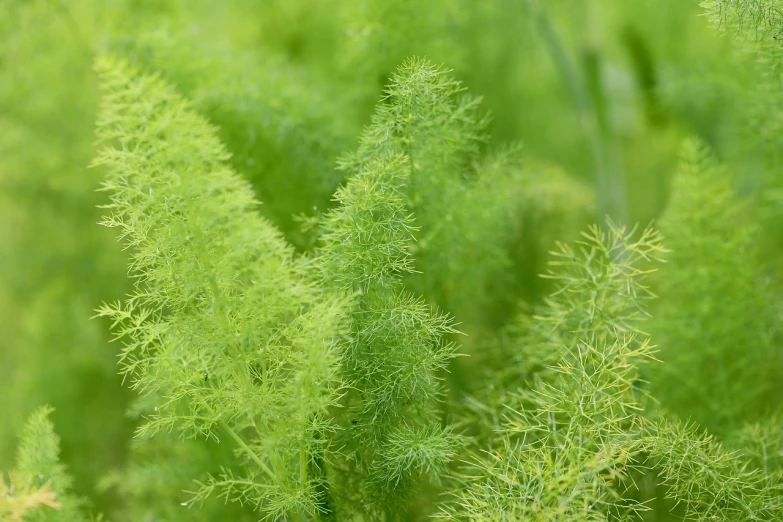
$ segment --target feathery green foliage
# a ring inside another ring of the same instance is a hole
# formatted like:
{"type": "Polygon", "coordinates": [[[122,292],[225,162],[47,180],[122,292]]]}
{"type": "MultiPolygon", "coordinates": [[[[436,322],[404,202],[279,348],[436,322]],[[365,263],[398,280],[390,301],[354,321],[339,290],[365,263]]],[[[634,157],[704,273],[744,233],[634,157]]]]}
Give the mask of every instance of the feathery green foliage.
{"type": "Polygon", "coordinates": [[[523,0],[378,1],[246,0],[0,0],[0,411],[0,469],[18,469],[0,483],[0,519],[84,521],[87,506],[115,521],[246,521],[593,520],[781,520],[783,431],[777,394],[783,373],[779,312],[782,236],[780,7],[777,0],[523,0]],[[16,436],[30,410],[48,403],[62,443],[61,457],[44,407],[32,415],[13,465],[16,436]]]}
{"type": "Polygon", "coordinates": [[[55,433],[53,425],[48,417],[53,410],[49,407],[40,407],[29,416],[20,435],[15,468],[9,472],[9,482],[0,474],[0,519],[10,522],[41,522],[70,521],[77,522],[88,519],[81,512],[83,502],[71,493],[72,481],[65,468],[59,461],[60,439],[55,433]]]}
{"type": "Polygon", "coordinates": [[[660,228],[673,252],[659,285],[661,300],[656,310],[652,332],[661,347],[659,357],[666,363],[653,368],[649,376],[653,393],[663,404],[684,419],[695,421],[719,434],[730,433],[758,414],[776,406],[779,383],[783,373],[780,356],[779,298],[768,274],[768,269],[760,260],[760,231],[750,206],[737,197],[725,168],[718,165],[701,144],[691,141],[685,145],[681,167],[673,179],[671,199],[660,223],[660,228]],[[740,350],[743,357],[733,357],[740,350]]]}
{"type": "Polygon", "coordinates": [[[703,522],[718,520],[756,521],[763,520],[779,520],[783,514],[783,485],[778,474],[772,473],[768,470],[751,468],[746,458],[726,449],[710,435],[701,433],[697,427],[664,422],[647,424],[642,433],[641,448],[649,453],[648,462],[658,473],[658,479],[666,489],[668,496],[684,507],[683,519],[703,522]]]}
{"type": "Polygon", "coordinates": [[[781,515],[780,474],[768,468],[748,469],[750,462],[721,447],[720,443],[691,426],[646,420],[641,413],[648,396],[640,384],[640,365],[653,359],[653,350],[637,323],[648,314],[643,303],[651,297],[644,280],[649,271],[643,265],[663,253],[660,234],[648,229],[634,242],[632,233],[609,223],[609,234],[589,233],[579,250],[564,246],[554,259],[556,288],[530,326],[531,336],[520,338],[520,351],[539,364],[524,376],[529,381],[522,391],[502,397],[509,409],[484,457],[475,458],[441,513],[444,518],[479,520],[587,520],[626,519],[650,509],[631,495],[646,470],[652,469],[669,497],[683,506],[687,520],[775,520],[781,515]]]}
{"type": "Polygon", "coordinates": [[[183,14],[160,20],[145,20],[141,28],[132,27],[133,32],[143,32],[139,39],[116,38],[113,48],[150,70],[157,70],[176,83],[179,90],[190,98],[198,110],[218,126],[220,138],[231,144],[231,166],[251,182],[257,195],[264,203],[260,210],[262,214],[275,221],[285,234],[302,249],[310,243],[293,221],[298,214],[311,215],[327,206],[340,178],[333,168],[334,159],[347,146],[347,142],[360,128],[358,117],[351,117],[349,110],[335,111],[332,102],[342,96],[336,89],[320,86],[321,79],[286,63],[277,56],[240,48],[228,39],[202,35],[195,41],[191,30],[181,28],[189,19],[183,14]]]}
{"type": "Polygon", "coordinates": [[[780,27],[783,17],[780,6],[777,1],[761,0],[706,0],[701,3],[709,18],[715,23],[725,29],[742,33],[759,41],[769,38],[774,38],[779,35],[780,27]]]}
{"type": "Polygon", "coordinates": [[[638,388],[638,366],[653,355],[650,345],[637,325],[646,314],[644,303],[651,296],[644,280],[649,270],[640,265],[656,259],[664,252],[659,234],[648,228],[635,240],[634,232],[610,223],[608,233],[593,227],[575,247],[563,244],[550,263],[556,288],[515,343],[520,357],[514,367],[521,372],[512,391],[500,398],[508,410],[484,457],[473,462],[453,505],[447,505],[443,513],[459,518],[497,520],[517,519],[536,520],[602,520],[610,514],[619,515],[643,508],[622,497],[637,448],[634,435],[642,393],[638,388]]]}
{"type": "Polygon", "coordinates": [[[410,180],[410,157],[395,146],[393,128],[399,116],[389,114],[404,111],[394,93],[424,88],[431,70],[426,63],[413,62],[402,68],[390,92],[390,104],[380,107],[373,124],[366,130],[357,153],[343,161],[341,167],[354,174],[336,196],[340,206],[327,215],[323,224],[322,245],[319,254],[324,267],[324,279],[340,290],[355,295],[356,307],[351,316],[351,336],[343,351],[343,372],[351,388],[347,395],[346,446],[356,448],[348,474],[356,474],[362,486],[356,491],[351,491],[354,508],[393,515],[415,475],[427,472],[437,476],[452,455],[457,439],[448,427],[439,427],[436,403],[440,396],[441,373],[454,355],[454,346],[444,338],[454,331],[448,318],[432,311],[427,304],[407,291],[403,284],[403,276],[414,271],[408,247],[414,227],[406,203],[405,189],[410,180]]]}
{"type": "Polygon", "coordinates": [[[423,60],[413,59],[404,63],[387,88],[385,101],[377,110],[371,126],[363,133],[358,150],[344,159],[341,167],[345,169],[357,169],[375,157],[397,153],[406,156],[408,177],[405,189],[420,228],[415,249],[419,267],[423,274],[422,291],[431,295],[442,296],[444,291],[437,287],[439,280],[428,279],[429,275],[443,270],[447,275],[454,271],[450,268],[451,260],[471,247],[482,248],[455,237],[459,232],[458,228],[450,225],[456,214],[466,208],[459,200],[470,188],[468,177],[467,162],[476,154],[478,145],[482,138],[482,128],[485,124],[477,114],[478,99],[460,94],[464,88],[444,71],[423,60]]]}
{"type": "Polygon", "coordinates": [[[216,491],[233,500],[254,504],[272,519],[288,513],[317,513],[320,477],[311,470],[310,462],[326,450],[324,433],[331,429],[327,411],[338,399],[340,385],[336,372],[336,344],[341,332],[342,302],[322,295],[302,263],[296,262],[278,231],[254,212],[255,202],[249,187],[224,164],[228,155],[209,124],[193,112],[188,104],[157,77],[144,76],[122,62],[102,57],[96,66],[106,93],[98,125],[100,138],[106,145],[94,163],[106,167],[110,175],[102,188],[110,193],[110,214],[103,224],[118,228],[127,246],[133,249],[131,272],[136,278],[136,291],[122,304],[102,306],[98,315],[111,317],[117,327],[117,337],[125,340],[121,361],[123,372],[141,392],[148,410],[140,437],[175,428],[187,436],[201,435],[219,442],[221,437],[238,445],[240,472],[226,467],[218,477],[209,477],[195,494],[196,501],[216,491]]]}
{"type": "Polygon", "coordinates": [[[783,473],[783,449],[781,441],[783,441],[783,426],[779,413],[761,421],[746,424],[743,428],[735,433],[730,443],[750,459],[753,465],[765,473],[773,476],[777,475],[778,484],[783,480],[780,473],[783,473]]]}
{"type": "Polygon", "coordinates": [[[153,438],[137,438],[132,440],[128,465],[120,470],[114,470],[105,476],[98,485],[100,491],[117,495],[121,501],[112,520],[157,520],[169,522],[181,520],[207,521],[224,518],[239,521],[256,522],[259,518],[258,514],[236,503],[228,503],[216,495],[211,498],[205,498],[196,506],[189,509],[182,504],[191,505],[196,487],[194,479],[204,480],[207,472],[219,473],[222,467],[235,460],[231,444],[216,444],[212,441],[197,439],[184,440],[173,433],[160,432],[153,438]]]}

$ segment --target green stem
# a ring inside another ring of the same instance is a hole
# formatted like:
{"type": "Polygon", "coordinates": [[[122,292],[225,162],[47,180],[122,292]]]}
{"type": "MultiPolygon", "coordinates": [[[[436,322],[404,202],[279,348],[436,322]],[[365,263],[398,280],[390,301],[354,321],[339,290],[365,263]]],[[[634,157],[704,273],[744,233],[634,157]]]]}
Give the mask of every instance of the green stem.
{"type": "Polygon", "coordinates": [[[566,48],[544,11],[535,0],[529,0],[527,4],[543,44],[550,55],[575,101],[581,124],[591,152],[599,195],[599,211],[602,217],[608,215],[623,222],[627,222],[625,199],[625,185],[618,159],[619,151],[609,124],[607,102],[600,76],[598,52],[588,42],[585,51],[585,73],[587,78],[583,81],[569,58],[566,48]]]}
{"type": "Polygon", "coordinates": [[[233,438],[242,449],[272,480],[276,480],[276,475],[271,470],[249,446],[245,442],[232,428],[230,428],[224,420],[220,419],[218,422],[221,427],[233,438]]]}

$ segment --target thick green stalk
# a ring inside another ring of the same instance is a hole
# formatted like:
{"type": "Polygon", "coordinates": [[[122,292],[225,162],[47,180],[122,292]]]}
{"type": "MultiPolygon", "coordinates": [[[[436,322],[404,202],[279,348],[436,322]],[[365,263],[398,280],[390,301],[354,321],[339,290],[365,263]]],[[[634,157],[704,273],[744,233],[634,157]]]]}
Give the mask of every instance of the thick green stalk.
{"type": "MultiPolygon", "coordinates": [[[[608,216],[620,222],[628,222],[625,191],[625,183],[620,164],[619,147],[612,131],[608,105],[601,78],[600,63],[600,56],[595,42],[591,42],[589,36],[585,43],[583,52],[584,68],[584,81],[580,76],[568,55],[565,45],[543,9],[536,0],[529,0],[528,5],[541,40],[574,99],[585,138],[590,149],[598,192],[598,205],[599,217],[608,216]]],[[[588,3],[588,23],[595,24],[595,8],[592,3],[588,3]]]]}

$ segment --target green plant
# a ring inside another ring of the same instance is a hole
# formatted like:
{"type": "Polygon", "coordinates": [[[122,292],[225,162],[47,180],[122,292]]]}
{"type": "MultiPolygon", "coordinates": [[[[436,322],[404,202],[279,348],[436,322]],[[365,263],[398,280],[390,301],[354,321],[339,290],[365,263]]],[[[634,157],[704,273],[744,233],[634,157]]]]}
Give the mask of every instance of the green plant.
{"type": "Polygon", "coordinates": [[[15,468],[9,472],[8,482],[0,475],[0,517],[10,522],[31,521],[77,521],[87,520],[81,512],[83,502],[70,492],[72,481],[65,468],[59,461],[60,442],[48,417],[53,410],[48,407],[40,407],[32,413],[26,422],[20,437],[15,468]]]}
{"type": "Polygon", "coordinates": [[[144,436],[175,428],[185,435],[233,439],[241,451],[244,468],[239,476],[227,466],[217,478],[211,477],[195,492],[195,502],[216,490],[232,500],[251,502],[273,518],[292,513],[316,513],[321,485],[316,462],[322,458],[329,424],[326,414],[341,392],[336,376],[335,347],[340,334],[341,301],[322,294],[308,275],[306,263],[292,259],[292,252],[274,228],[251,210],[255,204],[251,190],[224,164],[228,157],[209,124],[191,111],[186,102],[158,79],[142,76],[124,64],[105,59],[96,65],[106,91],[104,109],[98,122],[100,139],[108,144],[94,164],[107,166],[111,176],[102,187],[111,193],[110,213],[103,224],[118,228],[127,245],[134,249],[131,272],[137,278],[136,292],[122,304],[101,307],[99,315],[113,318],[120,338],[127,338],[121,359],[123,372],[144,397],[148,418],[137,434],[144,436]]]}
{"type": "Polygon", "coordinates": [[[770,0],[703,2],[701,18],[694,2],[618,0],[374,2],[117,0],[0,1],[0,124],[0,393],[8,407],[0,424],[0,469],[14,469],[0,481],[0,519],[85,521],[93,512],[117,521],[237,520],[364,521],[427,520],[783,520],[783,426],[776,394],[783,370],[780,329],[779,34],[778,4],[770,0]],[[25,416],[15,465],[9,459],[25,416]],[[62,438],[62,466],[50,414],[62,438]],[[124,251],[109,244],[118,235],[124,251]]]}
{"type": "Polygon", "coordinates": [[[725,168],[719,165],[699,143],[689,142],[684,149],[682,165],[674,177],[672,199],[659,225],[672,252],[666,276],[658,286],[662,301],[656,310],[652,331],[661,348],[658,356],[666,363],[653,368],[648,376],[653,393],[665,406],[675,409],[681,417],[696,421],[717,434],[730,434],[759,411],[770,411],[776,407],[775,384],[780,378],[779,355],[779,305],[769,268],[761,261],[759,220],[753,220],[753,206],[739,200],[725,168]],[[738,347],[745,347],[743,357],[727,365],[721,362],[730,359],[738,347]]]}

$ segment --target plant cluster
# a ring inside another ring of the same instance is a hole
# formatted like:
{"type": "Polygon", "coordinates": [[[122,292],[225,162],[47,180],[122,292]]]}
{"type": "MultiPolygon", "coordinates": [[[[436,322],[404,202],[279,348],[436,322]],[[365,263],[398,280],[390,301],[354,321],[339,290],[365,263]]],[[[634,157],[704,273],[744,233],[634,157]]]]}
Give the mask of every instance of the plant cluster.
{"type": "MultiPolygon", "coordinates": [[[[702,3],[711,27],[682,28],[644,0],[433,2],[344,1],[328,6],[307,0],[202,2],[113,0],[105,3],[0,0],[9,17],[0,22],[0,171],[0,310],[9,324],[0,353],[0,392],[9,399],[0,438],[0,519],[12,521],[150,520],[320,521],[475,520],[480,521],[783,520],[783,421],[778,392],[783,376],[779,267],[782,186],[779,180],[781,17],[776,0],[710,0],[702,3]],[[696,35],[728,50],[725,60],[658,48],[635,20],[646,13],[675,37],[696,35]],[[599,40],[602,26],[619,27],[638,86],[631,90],[613,67],[613,47],[599,40]],[[500,50],[510,43],[539,53],[529,62],[500,50]],[[5,463],[16,426],[22,426],[14,463],[5,463]],[[688,59],[710,69],[706,79],[685,71],[688,59]],[[585,35],[570,26],[574,8],[589,26],[585,35]],[[626,224],[655,216],[647,227],[626,224]],[[39,80],[62,74],[56,85],[39,80]]],[[[665,8],[698,21],[697,10],[672,1],[665,8]]]]}

